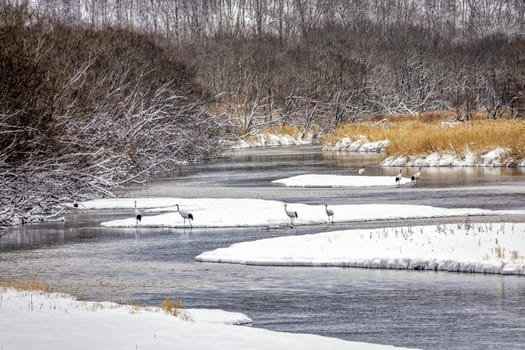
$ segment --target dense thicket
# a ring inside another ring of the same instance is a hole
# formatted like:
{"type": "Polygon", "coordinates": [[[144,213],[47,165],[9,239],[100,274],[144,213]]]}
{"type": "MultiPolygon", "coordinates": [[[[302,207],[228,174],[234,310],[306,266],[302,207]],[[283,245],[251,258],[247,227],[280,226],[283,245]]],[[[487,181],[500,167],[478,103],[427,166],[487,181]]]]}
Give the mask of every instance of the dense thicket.
{"type": "Polygon", "coordinates": [[[0,15],[0,174],[2,180],[2,194],[0,198],[0,225],[30,219],[57,211],[56,205],[88,196],[107,194],[114,187],[133,181],[141,181],[154,174],[172,169],[182,161],[206,158],[217,155],[224,124],[206,113],[208,98],[205,91],[194,81],[195,71],[182,52],[170,50],[156,42],[154,37],[123,29],[93,29],[59,23],[32,16],[25,9],[4,7],[0,15]]]}

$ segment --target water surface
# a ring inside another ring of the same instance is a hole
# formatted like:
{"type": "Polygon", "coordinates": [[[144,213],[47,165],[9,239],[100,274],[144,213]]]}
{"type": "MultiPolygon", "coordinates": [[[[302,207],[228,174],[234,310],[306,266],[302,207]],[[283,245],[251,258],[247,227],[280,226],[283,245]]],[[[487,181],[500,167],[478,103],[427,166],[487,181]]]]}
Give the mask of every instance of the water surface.
{"type": "MultiPolygon", "coordinates": [[[[146,229],[110,229],[99,226],[101,221],[130,216],[131,211],[100,211],[70,215],[66,223],[26,226],[4,232],[0,240],[0,280],[33,279],[47,282],[54,288],[91,300],[131,301],[159,306],[164,299],[179,297],[186,307],[205,307],[244,312],[254,320],[254,327],[290,332],[312,333],[351,340],[430,349],[519,349],[525,344],[525,277],[434,272],[302,267],[268,267],[198,263],[192,259],[201,252],[239,242],[285,235],[305,234],[344,228],[361,228],[391,223],[357,223],[345,225],[300,226],[295,229],[146,229]]],[[[396,175],[398,169],[377,168],[378,157],[324,154],[317,148],[297,148],[289,150],[256,150],[211,164],[197,164],[181,170],[177,177],[160,179],[145,187],[129,188],[122,194],[151,196],[252,197],[316,203],[405,203],[439,205],[448,207],[473,206],[495,209],[524,209],[524,175],[519,169],[463,169],[423,170],[424,175],[416,188],[336,189],[293,189],[271,186],[270,180],[305,173],[328,173],[355,174],[365,164],[368,174],[396,175]]]]}

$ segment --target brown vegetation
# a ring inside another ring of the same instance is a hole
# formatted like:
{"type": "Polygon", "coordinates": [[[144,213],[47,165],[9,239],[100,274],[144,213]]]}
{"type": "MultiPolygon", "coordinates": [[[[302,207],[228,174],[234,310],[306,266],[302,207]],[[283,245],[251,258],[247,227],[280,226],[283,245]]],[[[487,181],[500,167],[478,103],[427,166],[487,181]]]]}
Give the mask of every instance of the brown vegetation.
{"type": "Polygon", "coordinates": [[[19,291],[39,291],[47,293],[51,292],[50,291],[50,289],[48,285],[44,283],[36,281],[3,281],[0,283],[0,287],[5,288],[11,288],[15,289],[19,291]]]}
{"type": "Polygon", "coordinates": [[[0,117],[0,175],[3,187],[0,199],[0,225],[42,220],[59,213],[65,202],[96,196],[111,195],[111,189],[133,181],[140,182],[154,174],[172,169],[182,161],[212,157],[220,153],[219,140],[225,136],[223,122],[206,114],[208,96],[195,80],[195,72],[182,53],[178,54],[157,42],[154,37],[123,29],[107,28],[103,30],[67,25],[36,16],[25,9],[6,6],[0,8],[0,117]]]}
{"type": "Polygon", "coordinates": [[[435,114],[431,114],[422,119],[402,117],[398,120],[391,118],[386,118],[380,121],[348,124],[339,128],[325,138],[324,143],[332,143],[344,137],[356,138],[362,135],[369,141],[391,140],[390,145],[386,148],[387,155],[424,155],[434,152],[453,154],[462,154],[469,151],[479,155],[499,147],[507,148],[510,152],[507,156],[516,159],[525,159],[525,121],[508,119],[492,120],[477,119],[470,122],[458,122],[439,117],[435,114]]]}

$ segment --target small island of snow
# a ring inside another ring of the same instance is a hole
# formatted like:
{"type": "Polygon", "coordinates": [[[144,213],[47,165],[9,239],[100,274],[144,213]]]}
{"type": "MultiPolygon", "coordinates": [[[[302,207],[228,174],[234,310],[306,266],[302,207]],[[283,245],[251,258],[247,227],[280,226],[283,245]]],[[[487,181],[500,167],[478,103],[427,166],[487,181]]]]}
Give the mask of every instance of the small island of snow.
{"type": "Polygon", "coordinates": [[[228,247],[205,252],[196,257],[196,261],[264,265],[311,266],[326,266],[447,271],[458,272],[525,275],[525,224],[503,223],[489,223],[477,224],[463,223],[433,226],[403,227],[361,230],[349,230],[298,236],[288,236],[234,244],[228,247]]]}

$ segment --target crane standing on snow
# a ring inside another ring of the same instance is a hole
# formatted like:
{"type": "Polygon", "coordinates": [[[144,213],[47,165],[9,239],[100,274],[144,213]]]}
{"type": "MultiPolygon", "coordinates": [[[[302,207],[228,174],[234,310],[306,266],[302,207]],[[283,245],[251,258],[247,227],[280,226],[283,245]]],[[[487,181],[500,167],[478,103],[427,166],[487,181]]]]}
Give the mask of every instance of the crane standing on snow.
{"type": "Polygon", "coordinates": [[[137,203],[138,202],[134,201],[134,210],[136,217],[136,223],[137,225],[141,223],[142,216],[141,212],[137,209],[137,203]]]}
{"type": "Polygon", "coordinates": [[[328,217],[328,222],[329,224],[333,224],[334,211],[332,209],[328,209],[328,205],[326,203],[325,206],[325,210],[328,217]]]}
{"type": "Polygon", "coordinates": [[[399,173],[395,178],[395,182],[398,187],[400,186],[402,177],[402,169],[400,169],[399,173]]]}
{"type": "Polygon", "coordinates": [[[290,219],[291,224],[293,227],[293,222],[295,218],[298,218],[298,215],[296,211],[288,210],[287,207],[287,203],[284,203],[284,207],[286,214],[290,219]]]}
{"type": "Polygon", "coordinates": [[[177,210],[182,218],[183,218],[184,222],[184,227],[187,219],[188,220],[190,224],[190,227],[192,227],[192,221],[194,218],[192,213],[186,211],[180,210],[180,208],[178,204],[176,204],[177,210]]]}

